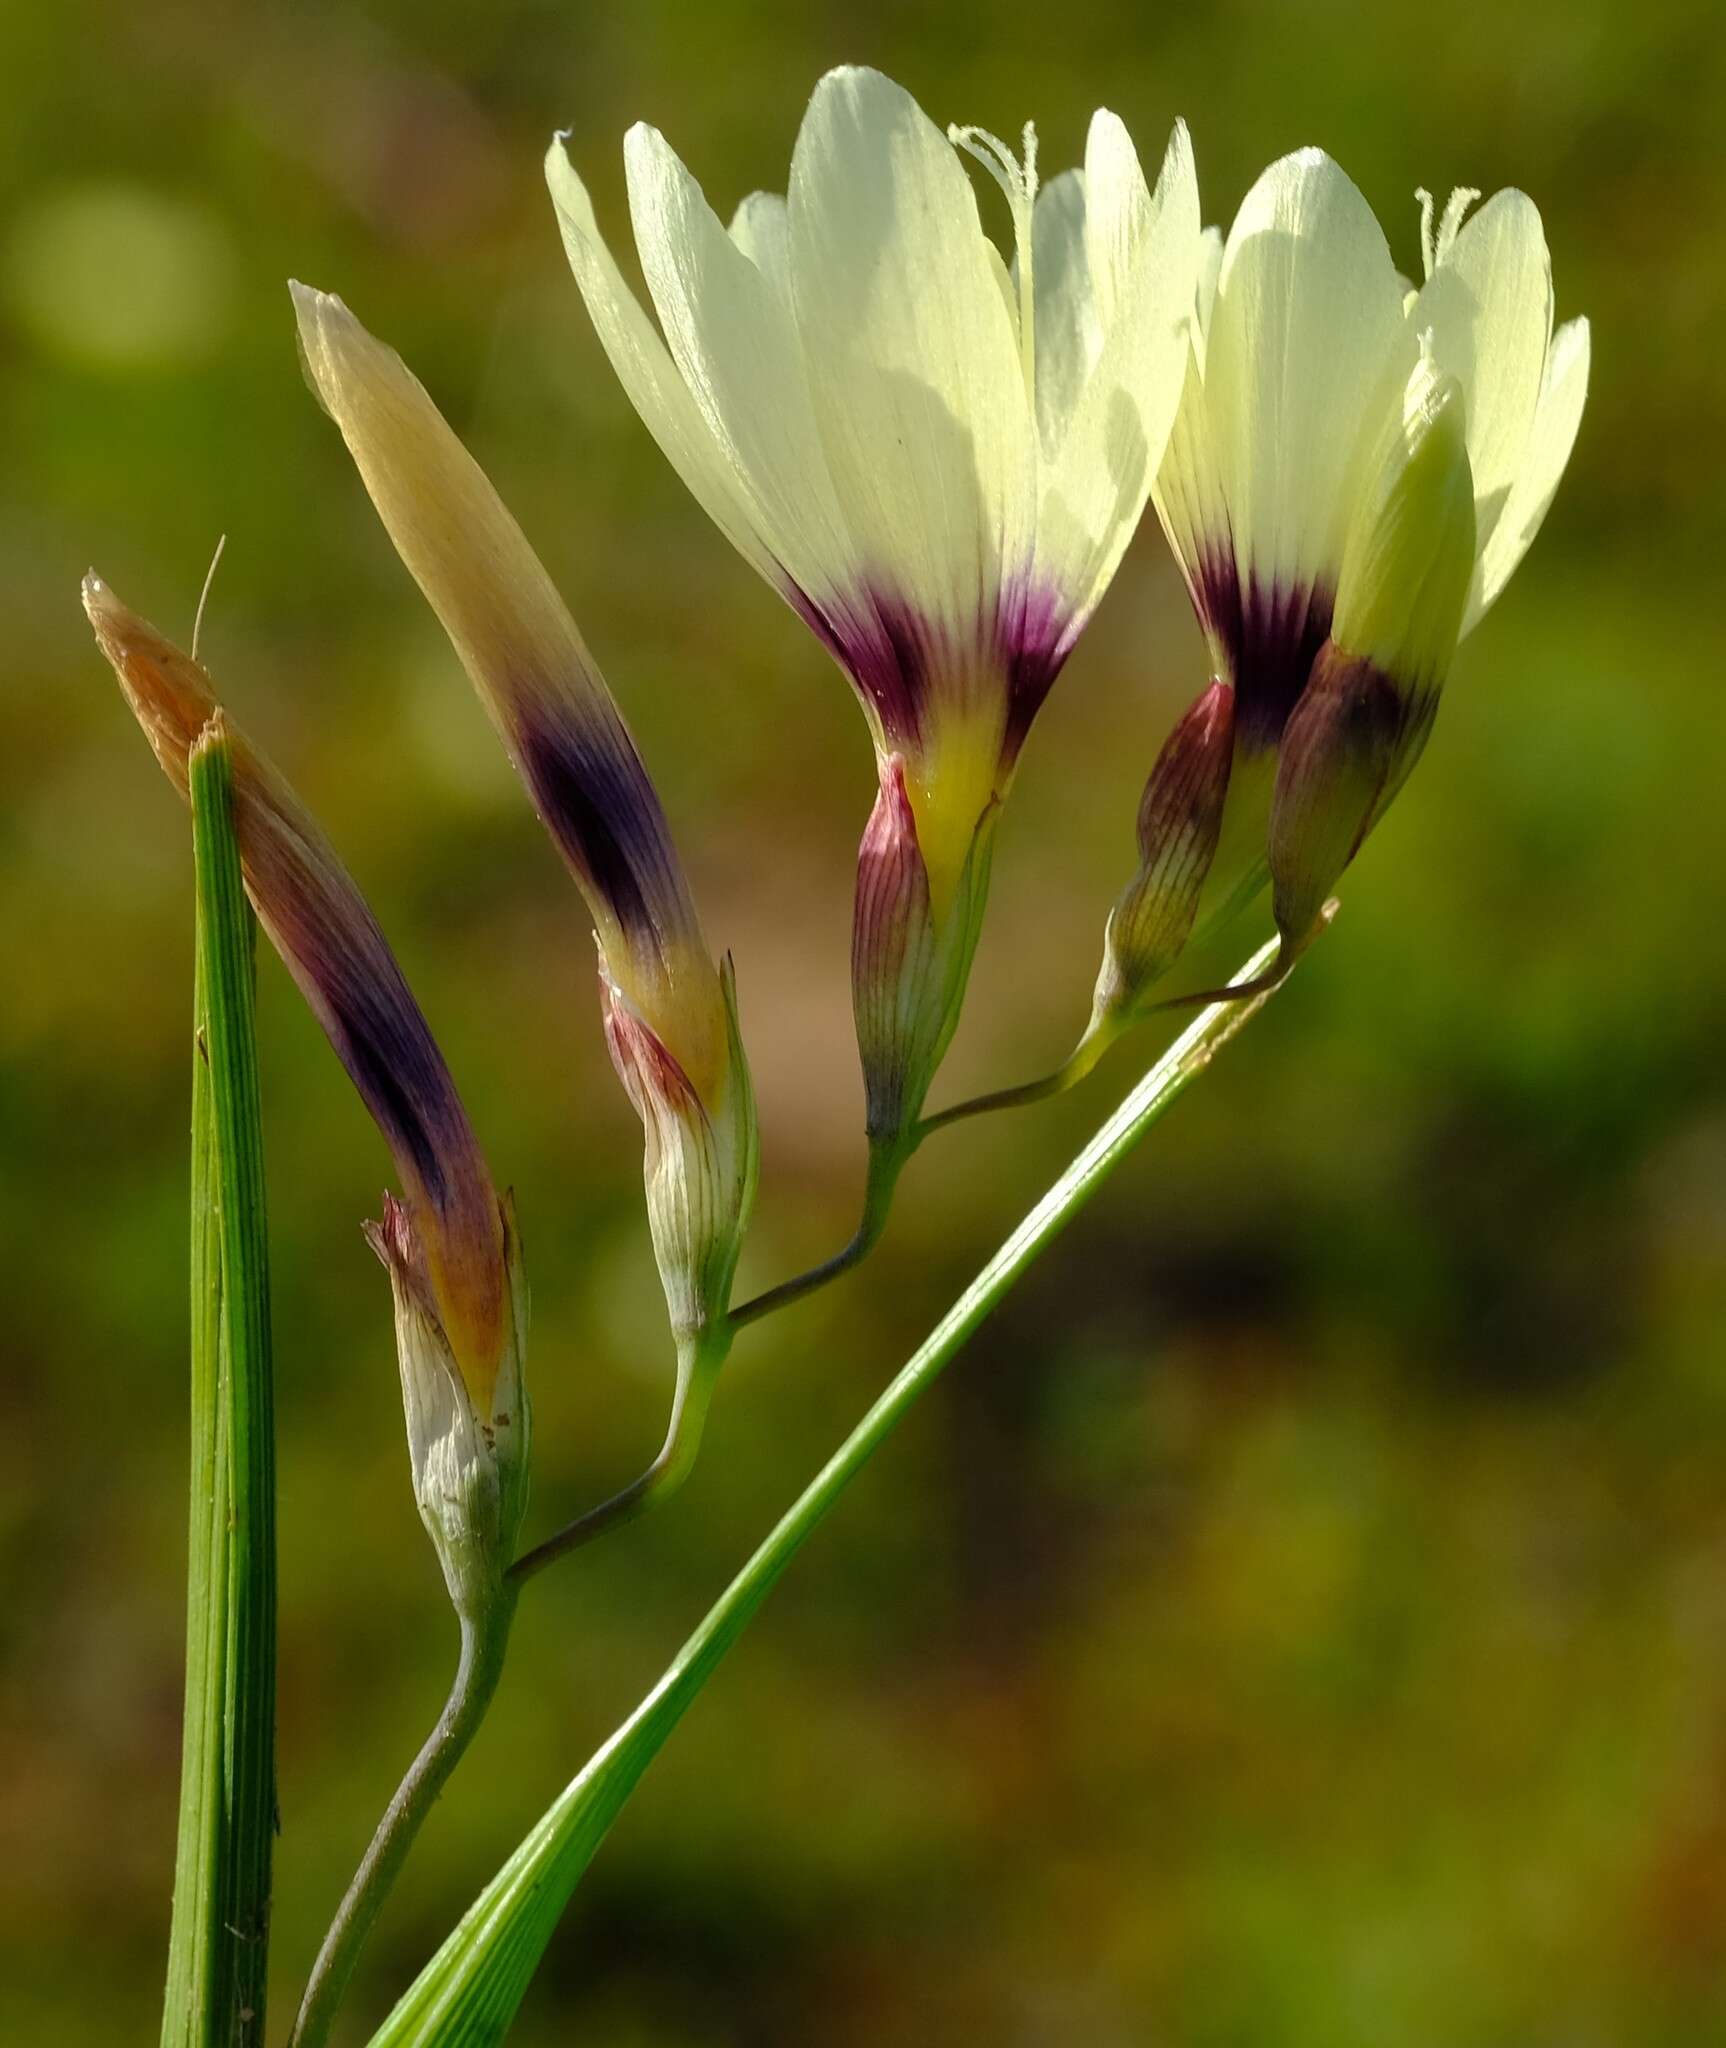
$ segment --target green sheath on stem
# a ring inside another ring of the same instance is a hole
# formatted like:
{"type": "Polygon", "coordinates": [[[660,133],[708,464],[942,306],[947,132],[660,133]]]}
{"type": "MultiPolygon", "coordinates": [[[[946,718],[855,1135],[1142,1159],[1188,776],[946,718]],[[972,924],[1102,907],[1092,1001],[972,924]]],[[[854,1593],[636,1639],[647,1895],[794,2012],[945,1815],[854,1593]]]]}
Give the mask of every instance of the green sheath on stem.
{"type": "Polygon", "coordinates": [[[263,2040],[270,1879],[274,1825],[275,1609],[274,1441],[267,1246],[253,999],[254,922],[244,896],[233,819],[228,745],[218,717],[191,752],[189,766],[196,876],[196,935],[192,1177],[191,1453],[186,1698],[178,1849],[162,2048],[246,2048],[263,2040]]]}
{"type": "MultiPolygon", "coordinates": [[[[489,2048],[503,2039],[563,1910],[610,1825],[663,1743],[794,1557],[852,1480],[1009,1289],[1219,1050],[1263,1005],[1269,990],[1250,999],[1214,1004],[1202,1014],[1140,1081],[998,1251],[716,1602],[656,1686],[537,1823],[375,2035],[371,2048],[489,2048]]],[[[1245,965],[1236,980],[1251,981],[1276,957],[1274,941],[1245,965]]]]}

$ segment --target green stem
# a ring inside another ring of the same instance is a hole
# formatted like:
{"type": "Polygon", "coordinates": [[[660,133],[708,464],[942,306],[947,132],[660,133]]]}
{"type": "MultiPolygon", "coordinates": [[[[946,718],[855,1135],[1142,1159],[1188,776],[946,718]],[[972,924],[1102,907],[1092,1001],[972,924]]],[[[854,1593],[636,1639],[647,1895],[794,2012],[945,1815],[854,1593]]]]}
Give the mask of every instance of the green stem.
{"type": "Polygon", "coordinates": [[[759,1320],[806,1297],[857,1266],[874,1250],[885,1230],[899,1176],[915,1150],[923,1127],[895,1141],[870,1140],[866,1187],[861,1218],[853,1238],[840,1252],[802,1273],[780,1283],[729,1312],[729,1324],[734,1330],[759,1320]]]}
{"type": "Polygon", "coordinates": [[[320,2048],[326,2043],[360,1953],[428,1814],[483,1722],[502,1674],[516,1602],[515,1590],[504,1585],[479,1614],[461,1614],[459,1665],[444,1710],[387,1807],[326,1936],[304,1993],[289,2048],[320,2048]]]}
{"type": "Polygon", "coordinates": [[[970,1098],[923,1119],[916,1129],[919,1144],[936,1131],[965,1119],[999,1110],[1027,1106],[1065,1092],[1087,1077],[1127,1027],[1113,1012],[1095,1014],[1083,1035],[1060,1066],[1037,1080],[970,1098]]]}
{"type": "Polygon", "coordinates": [[[665,1438],[652,1463],[623,1489],[572,1521],[512,1563],[505,1577],[515,1588],[559,1558],[659,1505],[682,1485],[695,1463],[718,1372],[731,1345],[731,1324],[680,1343],[679,1371],[665,1438]]]}
{"type": "MultiPolygon", "coordinates": [[[[479,1898],[376,2036],[371,2048],[426,2048],[454,2042],[477,2048],[501,2041],[568,1898],[611,1823],[669,1734],[792,1560],[850,1483],[1031,1263],[1047,1248],[1146,1133],[1269,997],[1215,1004],[1153,1066],[997,1252],[722,1594],[650,1694],[570,1784],[479,1898]]],[[[1239,980],[1256,977],[1274,954],[1274,941],[1245,966],[1239,980]]]]}
{"type": "Polygon", "coordinates": [[[193,1091],[192,1278],[192,1457],[188,1571],[187,1700],[175,1900],[162,2037],[164,2048],[244,2048],[263,2039],[275,1801],[275,1579],[274,1436],[267,1238],[254,1009],[255,925],[244,896],[234,825],[228,741],[218,713],[191,752],[188,766],[194,829],[197,1047],[193,1091]]]}

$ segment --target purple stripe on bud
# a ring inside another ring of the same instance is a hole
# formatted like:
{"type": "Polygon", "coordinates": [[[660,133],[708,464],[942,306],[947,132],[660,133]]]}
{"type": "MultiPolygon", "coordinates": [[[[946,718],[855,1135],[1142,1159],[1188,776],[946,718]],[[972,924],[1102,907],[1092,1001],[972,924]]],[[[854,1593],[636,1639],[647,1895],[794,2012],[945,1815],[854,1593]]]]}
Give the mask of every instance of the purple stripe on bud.
{"type": "Polygon", "coordinates": [[[1233,761],[1236,699],[1232,685],[1218,679],[1200,696],[1171,733],[1148,780],[1139,811],[1140,870],[1111,913],[1096,1000],[1097,1012],[1129,1012],[1174,964],[1189,939],[1219,839],[1233,761]]]}
{"type": "Polygon", "coordinates": [[[854,909],[852,971],[855,1023],[866,1089],[866,1131],[871,1140],[891,1140],[916,1113],[920,1103],[909,1102],[911,1070],[921,1063],[910,1040],[926,1034],[918,1030],[920,1005],[905,998],[928,981],[936,954],[929,888],[901,757],[895,754],[882,763],[879,792],[860,844],[854,909]]]}
{"type": "Polygon", "coordinates": [[[1287,956],[1292,958],[1315,928],[1328,896],[1364,841],[1410,736],[1410,706],[1392,678],[1368,660],[1348,655],[1327,642],[1315,663],[1311,682],[1287,723],[1279,752],[1269,832],[1269,856],[1275,916],[1287,956]]]}
{"type": "Polygon", "coordinates": [[[1206,548],[1199,568],[1198,595],[1202,624],[1225,656],[1237,693],[1237,739],[1243,753],[1258,753],[1275,746],[1306,684],[1315,660],[1330,631],[1335,598],[1327,584],[1299,585],[1276,580],[1266,583],[1252,572],[1242,581],[1232,547],[1222,541],[1206,548]]]}
{"type": "MultiPolygon", "coordinates": [[[[495,1371],[508,1317],[503,1232],[495,1188],[445,1062],[380,928],[345,868],[292,789],[230,723],[235,818],[246,888],[261,924],[324,1030],[389,1147],[423,1236],[452,1343],[483,1399],[495,1371]]],[[[98,640],[166,774],[185,797],[189,751],[217,706],[205,672],[91,576],[83,598],[98,640]]]]}
{"type": "Polygon", "coordinates": [[[950,902],[937,919],[902,757],[894,753],[880,762],[880,789],[860,846],[854,914],[852,966],[854,1015],[866,1093],[866,1132],[873,1146],[891,1147],[913,1128],[957,1023],[986,901],[997,808],[991,804],[977,824],[950,902]]]}
{"type": "Polygon", "coordinates": [[[516,691],[505,702],[507,733],[517,766],[540,817],[602,922],[608,911],[631,951],[646,951],[664,966],[667,947],[687,942],[699,927],[659,799],[621,719],[604,717],[590,704],[576,705],[556,692],[539,688],[516,691]]]}

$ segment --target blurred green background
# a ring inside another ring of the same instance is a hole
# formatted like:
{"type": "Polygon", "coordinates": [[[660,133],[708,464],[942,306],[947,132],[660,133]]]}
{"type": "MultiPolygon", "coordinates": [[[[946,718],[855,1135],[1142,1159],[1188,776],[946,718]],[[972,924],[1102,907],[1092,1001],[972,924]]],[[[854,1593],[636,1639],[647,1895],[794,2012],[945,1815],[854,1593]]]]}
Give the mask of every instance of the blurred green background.
{"type": "MultiPolygon", "coordinates": [[[[1006,1307],[805,1556],[627,1810],[553,1947],[515,2037],[524,2045],[1588,2048],[1726,2041],[1726,38],[1716,10],[1681,4],[219,7],[210,0],[0,7],[0,2037],[20,2044],[154,2039],[169,1904],[181,1663],[189,1003],[187,823],[126,715],[83,625],[77,585],[88,564],[167,630],[186,636],[211,548],[229,536],[204,629],[204,656],[240,718],[289,772],[343,847],[410,970],[502,1177],[516,1186],[535,1296],[539,1532],[629,1477],[655,1443],[668,1389],[662,1312],[640,1213],[638,1131],[603,1056],[581,908],[304,386],[283,280],[318,283],[403,349],[471,440],[567,592],[620,695],[681,833],[715,942],[735,951],[763,1113],[764,1189],[745,1282],[761,1284],[832,1248],[857,1197],[859,1093],[847,1010],[847,903],[855,843],[873,792],[861,720],[800,624],[736,561],[661,460],[615,386],[566,275],[538,159],[567,124],[608,226],[622,223],[621,131],[660,123],[723,210],[781,184],[802,103],[828,64],[882,65],[942,119],[1012,132],[1035,115],[1050,168],[1075,160],[1091,106],[1116,107],[1153,159],[1176,112],[1192,123],[1208,217],[1223,220],[1274,154],[1309,140],[1329,147],[1414,266],[1417,186],[1518,184],[1543,208],[1561,316],[1591,314],[1593,396],[1570,475],[1508,596],[1461,656],[1431,750],[1346,890],[1345,914],[1273,1011],[1231,1052],[1006,1307]]],[[[739,1344],[702,1466],[668,1512],[533,1586],[492,1723],[425,1836],[353,2000],[375,2019],[528,1823],[655,1675],[735,1564],[1137,1069],[1121,1054],[1081,1097],[932,1147],[910,1178],[890,1240],[866,1276],[739,1344]]],[[[441,1700],[454,1645],[440,1584],[407,1487],[385,1288],[358,1232],[386,1158],[273,961],[262,972],[282,1420],[282,1821],[276,1920],[279,2029],[329,1912],[402,1765],[441,1700]]],[[[1202,679],[1198,636],[1152,520],[1028,749],[947,1088],[1018,1079],[1064,1046],[1083,1010],[1139,789],[1162,732],[1202,679]]]]}

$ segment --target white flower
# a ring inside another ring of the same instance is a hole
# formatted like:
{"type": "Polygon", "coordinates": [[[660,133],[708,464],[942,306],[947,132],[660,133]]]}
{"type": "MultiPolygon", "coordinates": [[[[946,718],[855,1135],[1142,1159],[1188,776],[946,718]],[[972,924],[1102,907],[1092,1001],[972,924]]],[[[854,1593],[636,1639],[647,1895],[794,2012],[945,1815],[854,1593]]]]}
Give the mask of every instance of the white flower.
{"type": "Polygon", "coordinates": [[[1462,627],[1466,634],[1500,593],[1538,530],[1571,453],[1586,394],[1590,329],[1581,318],[1554,332],[1550,264],[1539,212],[1523,193],[1503,190],[1468,218],[1475,192],[1455,193],[1434,231],[1431,202],[1422,194],[1425,283],[1416,291],[1399,274],[1373,212],[1339,166],[1312,148],[1273,163],[1247,195],[1225,242],[1210,230],[1182,408],[1152,494],[1210,641],[1214,671],[1237,687],[1238,745],[1249,754],[1275,744],[1329,632],[1349,534],[1401,428],[1406,395],[1425,348],[1436,376],[1453,379],[1460,395],[1474,498],[1475,560],[1462,627]]]}
{"type": "Polygon", "coordinates": [[[809,624],[856,685],[874,740],[881,794],[861,851],[853,989],[866,1074],[871,1144],[889,1149],[912,1128],[958,1013],[983,908],[993,823],[1034,715],[1111,577],[1139,520],[1180,397],[1197,276],[1200,223],[1190,143],[1177,123],[1153,192],[1121,121],[1104,111],[1091,120],[1084,166],[1038,188],[1035,132],[1027,126],[1021,159],[981,129],[939,130],[903,89],[871,69],[841,68],[820,80],[797,136],[787,193],[748,196],[725,228],[662,135],[639,124],[626,137],[625,163],[634,236],[658,326],[624,282],[559,138],[546,164],[570,262],[603,346],[640,415],[689,488],[741,553],[809,624]],[[978,159],[1004,191],[1013,227],[1011,264],[985,234],[964,153],[978,159]]]}
{"type": "Polygon", "coordinates": [[[1092,119],[1084,167],[1037,189],[1033,134],[1023,163],[980,131],[941,132],[899,86],[870,69],[843,68],[820,81],[798,133],[787,194],[746,197],[726,230],[662,135],[638,124],[624,145],[631,218],[658,329],[622,279],[560,140],[546,166],[571,264],[600,338],[630,397],[668,458],[732,543],[814,628],[855,681],[881,755],[902,754],[937,903],[954,887],[980,816],[1001,789],[1041,699],[1107,584],[1139,519],[1179,396],[1198,253],[1198,201],[1187,132],[1177,124],[1154,193],[1121,122],[1104,111],[1092,119]],[[981,158],[1008,194],[1015,238],[1011,269],[985,234],[961,149],[981,158]]]}

